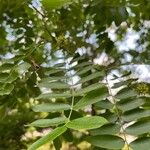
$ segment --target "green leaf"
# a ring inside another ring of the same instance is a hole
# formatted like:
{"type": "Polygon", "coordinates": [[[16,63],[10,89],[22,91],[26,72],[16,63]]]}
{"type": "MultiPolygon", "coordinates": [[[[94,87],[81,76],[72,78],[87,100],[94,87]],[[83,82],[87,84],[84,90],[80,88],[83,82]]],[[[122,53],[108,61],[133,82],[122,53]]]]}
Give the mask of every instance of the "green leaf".
{"type": "Polygon", "coordinates": [[[109,135],[97,135],[95,136],[91,136],[87,138],[87,141],[93,145],[99,147],[109,149],[122,149],[124,146],[124,140],[121,138],[117,136],[109,135]]]}
{"type": "Polygon", "coordinates": [[[31,66],[29,63],[25,62],[24,62],[20,64],[16,67],[16,68],[20,74],[21,74],[27,71],[31,66]]]}
{"type": "Polygon", "coordinates": [[[117,103],[118,108],[122,110],[123,111],[128,111],[136,108],[143,105],[145,101],[141,98],[135,98],[137,97],[130,99],[126,99],[122,100],[117,103]]]}
{"type": "Polygon", "coordinates": [[[73,133],[71,129],[69,129],[64,133],[62,134],[64,135],[62,135],[65,141],[70,142],[72,142],[74,139],[73,133]]]}
{"type": "Polygon", "coordinates": [[[36,149],[50,141],[53,141],[55,139],[67,130],[68,129],[64,126],[60,127],[59,127],[55,129],[49,133],[45,136],[41,138],[31,145],[28,149],[29,150],[36,150],[36,149]]]}
{"type": "Polygon", "coordinates": [[[43,7],[44,6],[47,10],[48,11],[49,11],[53,9],[59,8],[66,5],[72,1],[70,0],[42,0],[43,7]]]}
{"type": "Polygon", "coordinates": [[[59,138],[54,139],[53,142],[55,149],[56,150],[60,150],[62,146],[62,143],[61,138],[57,137],[59,138]]]}
{"type": "Polygon", "coordinates": [[[18,73],[14,71],[13,72],[9,74],[7,73],[1,73],[0,76],[0,82],[5,83],[11,83],[17,79],[18,77],[18,73]]]}
{"type": "Polygon", "coordinates": [[[76,69],[81,68],[87,66],[92,65],[92,62],[83,62],[81,63],[80,63],[72,67],[72,68],[76,69]]]}
{"type": "Polygon", "coordinates": [[[95,83],[95,84],[90,85],[87,87],[83,88],[79,90],[74,93],[74,96],[79,96],[92,91],[98,89],[102,87],[103,85],[99,83],[95,83]]]}
{"type": "Polygon", "coordinates": [[[59,98],[67,98],[71,97],[71,94],[69,93],[47,93],[39,95],[36,99],[46,99],[59,98]]]}
{"type": "Polygon", "coordinates": [[[5,95],[9,95],[12,91],[14,89],[14,85],[12,84],[3,84],[5,85],[1,85],[0,90],[0,96],[5,95]]]}
{"type": "Polygon", "coordinates": [[[39,82],[42,83],[55,81],[64,80],[68,77],[62,76],[52,76],[50,77],[44,78],[39,82]]]}
{"type": "Polygon", "coordinates": [[[124,99],[137,96],[137,93],[135,91],[128,88],[124,88],[118,92],[115,97],[118,99],[124,99]]]}
{"type": "Polygon", "coordinates": [[[92,129],[100,127],[108,122],[107,121],[105,118],[97,116],[92,116],[90,117],[84,117],[76,119],[71,121],[66,124],[66,127],[77,130],[84,129],[92,129]]]}
{"type": "Polygon", "coordinates": [[[99,108],[106,109],[113,109],[114,105],[115,104],[112,104],[108,99],[104,99],[106,100],[103,100],[94,104],[95,107],[99,109],[99,108]]]}
{"type": "Polygon", "coordinates": [[[38,84],[38,87],[42,87],[54,89],[68,89],[71,87],[67,84],[62,82],[42,82],[38,84]]]}
{"type": "Polygon", "coordinates": [[[86,59],[87,58],[84,54],[83,56],[78,55],[78,57],[74,57],[71,61],[70,63],[72,63],[82,61],[86,59]]]}
{"type": "Polygon", "coordinates": [[[11,83],[17,79],[18,77],[18,73],[14,71],[12,73],[11,72],[9,76],[6,80],[5,83],[11,83]]]}
{"type": "Polygon", "coordinates": [[[106,118],[110,123],[116,123],[118,119],[118,118],[117,114],[112,113],[110,110],[106,110],[104,114],[102,114],[102,117],[106,118]]]}
{"type": "Polygon", "coordinates": [[[135,123],[127,128],[126,131],[128,134],[135,135],[140,135],[145,133],[149,133],[150,131],[150,121],[139,121],[135,123]]]}
{"type": "Polygon", "coordinates": [[[105,125],[104,125],[101,127],[97,129],[90,130],[90,134],[93,135],[106,135],[104,134],[108,135],[106,134],[113,135],[118,134],[120,132],[121,126],[117,124],[114,124],[110,123],[105,125]]]}
{"type": "Polygon", "coordinates": [[[45,71],[45,74],[48,75],[52,75],[56,73],[62,73],[63,71],[63,69],[56,69],[52,68],[48,71],[45,71]]]}
{"type": "Polygon", "coordinates": [[[0,76],[0,82],[5,82],[9,76],[9,74],[7,73],[1,73],[0,76]]]}
{"type": "Polygon", "coordinates": [[[58,67],[59,68],[60,67],[64,67],[66,64],[66,62],[61,62],[63,63],[58,63],[52,66],[55,68],[58,67]]]}
{"type": "Polygon", "coordinates": [[[103,77],[104,76],[104,72],[97,72],[93,73],[85,77],[82,77],[77,84],[86,82],[99,77],[103,77]]]}
{"type": "Polygon", "coordinates": [[[81,69],[83,70],[78,70],[77,73],[77,75],[81,75],[89,71],[94,67],[92,66],[87,66],[83,68],[81,69]]]}
{"type": "Polygon", "coordinates": [[[74,107],[74,109],[80,109],[84,107],[95,103],[104,99],[109,95],[108,92],[107,88],[104,86],[96,90],[90,92],[77,103],[76,104],[74,107]]]}
{"type": "Polygon", "coordinates": [[[147,117],[150,116],[150,110],[135,109],[124,113],[124,115],[122,117],[123,120],[128,122],[131,121],[137,120],[143,118],[143,117],[147,117]]]}
{"type": "Polygon", "coordinates": [[[146,137],[148,138],[141,138],[134,141],[130,143],[131,148],[134,150],[148,150],[150,146],[150,138],[146,137]]]}
{"type": "Polygon", "coordinates": [[[118,88],[122,86],[126,86],[137,80],[138,79],[127,79],[127,80],[119,82],[114,84],[112,88],[118,88]]]}
{"type": "Polygon", "coordinates": [[[33,110],[36,112],[53,112],[67,110],[71,108],[71,106],[67,104],[61,103],[43,103],[45,104],[40,104],[33,107],[33,110]]]}
{"type": "Polygon", "coordinates": [[[42,127],[47,127],[54,126],[65,123],[67,120],[67,118],[65,117],[56,117],[58,118],[48,119],[40,119],[35,121],[30,124],[29,125],[29,126],[42,127]]]}
{"type": "Polygon", "coordinates": [[[5,63],[1,65],[0,68],[0,72],[10,71],[14,66],[14,64],[10,63],[5,63]]]}
{"type": "Polygon", "coordinates": [[[123,82],[113,83],[115,84],[111,87],[114,88],[118,88],[122,86],[124,86],[128,83],[125,81],[121,81],[123,82]]]}

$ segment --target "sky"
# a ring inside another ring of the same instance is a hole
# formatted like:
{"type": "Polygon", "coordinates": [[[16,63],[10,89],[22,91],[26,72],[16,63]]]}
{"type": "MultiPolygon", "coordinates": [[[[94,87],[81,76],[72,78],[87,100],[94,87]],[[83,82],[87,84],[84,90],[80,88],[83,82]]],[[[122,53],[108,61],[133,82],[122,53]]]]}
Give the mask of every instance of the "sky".
{"type": "MultiPolygon", "coordinates": [[[[129,51],[131,49],[139,52],[143,50],[142,48],[137,46],[137,40],[140,39],[140,34],[142,33],[134,31],[132,28],[128,28],[125,36],[122,41],[116,41],[116,37],[117,37],[116,33],[116,28],[113,24],[113,27],[110,27],[107,32],[108,32],[109,38],[113,41],[115,41],[115,44],[119,52],[121,53],[125,51],[129,51]]],[[[134,66],[134,74],[139,77],[140,80],[142,81],[149,82],[150,84],[150,72],[149,74],[150,67],[149,65],[145,65],[144,64],[140,65],[134,65],[127,66],[132,69],[134,66]]],[[[86,38],[86,42],[92,44],[96,47],[98,47],[98,45],[96,41],[96,34],[91,34],[91,35],[87,40],[86,38]]],[[[95,59],[95,63],[100,64],[101,64],[108,59],[105,53],[103,52],[99,57],[95,59]]],[[[15,38],[12,33],[13,32],[11,28],[8,25],[6,28],[7,33],[8,31],[7,39],[11,41],[13,41],[15,38]]],[[[82,55],[88,50],[84,48],[86,47],[81,47],[76,50],[82,55]]],[[[40,4],[39,0],[33,0],[33,4],[35,7],[40,9],[40,4]]],[[[132,61],[132,56],[128,54],[125,54],[125,61],[129,62],[132,61]]],[[[2,58],[10,58],[14,57],[14,55],[10,53],[8,53],[2,58]]],[[[150,21],[146,21],[143,23],[146,28],[150,28],[150,21]]],[[[49,52],[51,49],[51,43],[47,43],[45,46],[45,47],[49,52]]],[[[76,36],[82,36],[82,33],[81,33],[76,36]]],[[[146,31],[145,29],[141,30],[141,32],[146,31]]],[[[124,66],[124,68],[125,70],[126,66],[124,66]]],[[[5,23],[4,21],[4,24],[6,27],[5,23]]],[[[124,25],[123,22],[122,25],[124,25]]]]}

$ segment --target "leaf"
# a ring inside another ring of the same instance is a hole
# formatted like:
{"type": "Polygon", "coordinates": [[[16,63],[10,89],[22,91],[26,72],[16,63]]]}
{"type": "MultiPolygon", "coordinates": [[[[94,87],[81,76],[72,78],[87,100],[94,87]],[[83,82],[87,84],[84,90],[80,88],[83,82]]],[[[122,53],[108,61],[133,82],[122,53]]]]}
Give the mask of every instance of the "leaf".
{"type": "Polygon", "coordinates": [[[72,96],[70,93],[47,93],[39,95],[36,99],[46,99],[59,98],[68,98],[72,96]]]}
{"type": "Polygon", "coordinates": [[[71,60],[70,64],[71,63],[77,62],[82,60],[82,61],[86,59],[87,57],[85,55],[81,56],[77,54],[78,56],[79,57],[75,57],[71,60]]]}
{"type": "Polygon", "coordinates": [[[129,82],[125,81],[120,82],[114,83],[114,85],[110,88],[118,88],[122,86],[124,86],[129,82]]]}
{"type": "Polygon", "coordinates": [[[117,114],[112,113],[110,110],[106,110],[104,114],[102,114],[102,117],[106,118],[110,123],[116,123],[118,119],[118,118],[117,114]]]}
{"type": "Polygon", "coordinates": [[[96,108],[109,109],[113,109],[114,105],[107,99],[106,99],[104,100],[103,100],[94,104],[94,105],[96,108]]]}
{"type": "Polygon", "coordinates": [[[45,74],[48,75],[52,75],[56,73],[62,73],[63,71],[63,69],[57,69],[51,68],[51,70],[47,71],[45,71],[45,74]]]}
{"type": "Polygon", "coordinates": [[[134,150],[148,150],[150,146],[150,138],[148,137],[146,138],[141,138],[134,141],[130,143],[131,148],[134,150]]]}
{"type": "Polygon", "coordinates": [[[64,135],[62,135],[65,141],[70,142],[72,142],[74,139],[73,133],[71,129],[69,129],[64,133],[62,134],[64,135]]]}
{"type": "MultiPolygon", "coordinates": [[[[64,67],[66,64],[66,62],[61,62],[63,63],[58,63],[53,66],[54,68],[57,67],[64,67]]],[[[67,1],[68,0],[66,0],[66,1],[67,1]]]]}
{"type": "Polygon", "coordinates": [[[63,80],[64,80],[68,77],[62,76],[52,76],[50,77],[44,78],[39,82],[42,83],[42,82],[44,83],[47,82],[45,83],[49,82],[63,80]]]}
{"type": "Polygon", "coordinates": [[[18,73],[14,71],[13,72],[9,74],[7,73],[1,73],[0,76],[0,82],[5,83],[11,83],[17,79],[18,77],[18,73]]]}
{"type": "Polygon", "coordinates": [[[63,82],[42,82],[38,84],[38,87],[42,87],[54,89],[68,89],[71,87],[69,85],[63,82]]]}
{"type": "MultiPolygon", "coordinates": [[[[84,60],[86,60],[87,56],[84,55],[83,56],[80,56],[79,54],[77,54],[78,56],[76,57],[75,55],[72,60],[70,61],[70,63],[74,63],[74,62],[84,62],[84,60]]],[[[76,55],[76,54],[75,54],[76,55]]]]}
{"type": "Polygon", "coordinates": [[[79,96],[92,91],[102,87],[103,85],[99,83],[94,83],[96,84],[89,85],[89,86],[79,90],[74,93],[74,96],[79,96]]]}
{"type": "Polygon", "coordinates": [[[104,125],[101,127],[97,129],[90,130],[90,134],[93,135],[106,135],[104,134],[108,135],[106,134],[113,135],[118,134],[120,132],[121,126],[117,124],[114,124],[110,123],[105,125],[104,125]]]}
{"type": "Polygon", "coordinates": [[[127,79],[127,80],[115,83],[114,84],[112,88],[119,88],[119,87],[128,85],[135,81],[137,81],[137,79],[127,79]]]}
{"type": "Polygon", "coordinates": [[[150,121],[139,121],[130,126],[126,129],[126,133],[133,135],[140,135],[145,133],[149,133],[150,131],[150,121]]]}
{"type": "Polygon", "coordinates": [[[6,80],[5,83],[11,83],[17,79],[18,77],[18,73],[14,71],[12,73],[11,72],[9,76],[6,80]]]}
{"type": "Polygon", "coordinates": [[[150,110],[135,109],[124,113],[124,115],[122,117],[123,120],[128,122],[131,121],[137,120],[141,118],[150,116],[150,110]]]}
{"type": "Polygon", "coordinates": [[[84,107],[95,103],[104,99],[108,96],[108,91],[106,87],[104,86],[96,90],[90,92],[77,103],[76,104],[74,107],[74,109],[80,109],[84,107]]]}
{"type": "Polygon", "coordinates": [[[53,9],[59,8],[66,5],[70,2],[72,1],[70,0],[42,0],[43,7],[44,6],[47,10],[48,11],[49,11],[53,9]]]}
{"type": "Polygon", "coordinates": [[[118,92],[115,97],[118,99],[124,99],[137,96],[137,93],[133,90],[126,88],[124,88],[118,92]]]}
{"type": "Polygon", "coordinates": [[[79,70],[77,71],[77,75],[81,75],[89,71],[94,67],[92,66],[89,66],[85,67],[81,70],[79,70]]]}
{"type": "Polygon", "coordinates": [[[5,85],[1,85],[0,90],[0,96],[5,95],[9,95],[12,91],[14,89],[14,85],[12,84],[3,84],[5,85]]]}
{"type": "Polygon", "coordinates": [[[29,63],[25,62],[24,62],[20,64],[16,67],[16,68],[20,74],[21,74],[27,71],[31,66],[29,63]]]}
{"type": "Polygon", "coordinates": [[[5,82],[8,77],[9,77],[9,74],[7,73],[1,73],[0,76],[0,82],[5,82]]]}
{"type": "Polygon", "coordinates": [[[62,146],[61,138],[57,137],[59,138],[54,139],[53,142],[55,149],[56,150],[60,150],[62,146]]]}
{"type": "Polygon", "coordinates": [[[61,111],[70,109],[72,107],[70,105],[61,103],[43,103],[45,104],[40,104],[33,107],[33,110],[36,112],[50,112],[61,111]]]}
{"type": "Polygon", "coordinates": [[[137,97],[130,99],[126,99],[122,100],[117,103],[118,108],[122,110],[123,111],[128,111],[136,108],[143,105],[145,101],[141,98],[135,98],[137,97]]]}
{"type": "Polygon", "coordinates": [[[14,67],[14,64],[10,63],[5,63],[1,65],[0,68],[0,72],[4,72],[9,71],[14,67]]]}
{"type": "Polygon", "coordinates": [[[72,68],[77,69],[87,66],[92,65],[92,62],[81,62],[83,63],[78,63],[78,64],[72,67],[72,68]]]}
{"type": "MultiPolygon", "coordinates": [[[[74,110],[73,110],[72,111],[71,115],[70,120],[73,120],[79,118],[84,116],[79,112],[74,110]]],[[[70,110],[66,110],[65,112],[64,110],[64,115],[67,116],[69,116],[70,112],[70,110]]]]}
{"type": "Polygon", "coordinates": [[[56,128],[45,136],[41,138],[31,145],[28,149],[29,150],[36,150],[36,149],[50,141],[53,141],[55,139],[67,130],[68,129],[64,126],[60,127],[58,127],[56,128]]]}
{"type": "Polygon", "coordinates": [[[82,77],[80,81],[79,79],[79,82],[77,84],[86,82],[99,77],[103,77],[104,76],[104,72],[96,72],[94,73],[93,73],[85,77],[82,77]]]}
{"type": "Polygon", "coordinates": [[[47,127],[54,126],[65,123],[67,120],[67,118],[65,117],[56,117],[58,118],[48,119],[40,119],[35,121],[30,124],[29,125],[29,126],[42,127],[47,127]]]}
{"type": "Polygon", "coordinates": [[[109,135],[97,135],[95,136],[91,136],[87,138],[87,141],[93,145],[99,147],[109,149],[122,149],[124,146],[124,140],[121,138],[117,136],[109,135]]]}
{"type": "Polygon", "coordinates": [[[97,128],[107,123],[107,120],[105,118],[97,116],[93,116],[89,117],[84,117],[76,119],[71,121],[66,124],[66,127],[76,130],[85,129],[92,129],[97,128]]]}

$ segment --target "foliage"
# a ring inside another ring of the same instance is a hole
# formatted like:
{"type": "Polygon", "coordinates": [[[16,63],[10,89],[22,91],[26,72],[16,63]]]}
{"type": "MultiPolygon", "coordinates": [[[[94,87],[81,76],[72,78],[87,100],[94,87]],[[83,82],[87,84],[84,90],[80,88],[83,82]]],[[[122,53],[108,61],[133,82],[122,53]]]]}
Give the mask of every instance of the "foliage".
{"type": "Polygon", "coordinates": [[[136,67],[145,65],[148,69],[149,61],[150,49],[149,38],[150,40],[149,29],[150,31],[149,21],[150,2],[147,0],[118,0],[53,0],[31,1],[15,0],[11,1],[5,0],[0,0],[0,31],[1,35],[0,40],[0,117],[0,150],[16,150],[25,149],[34,150],[49,142],[58,150],[62,148],[64,141],[73,146],[77,149],[78,145],[84,141],[91,143],[89,150],[120,150],[124,148],[136,150],[147,150],[150,144],[150,110],[149,83],[140,80],[140,76],[136,73],[136,67]],[[121,51],[119,47],[126,39],[128,34],[134,34],[135,32],[140,37],[133,42],[134,49],[126,44],[121,51]],[[129,135],[133,137],[132,142],[128,143],[129,135]],[[38,134],[43,137],[37,139],[38,134]],[[43,134],[42,130],[46,131],[46,135],[43,134]],[[95,60],[99,61],[98,65],[95,60]]]}

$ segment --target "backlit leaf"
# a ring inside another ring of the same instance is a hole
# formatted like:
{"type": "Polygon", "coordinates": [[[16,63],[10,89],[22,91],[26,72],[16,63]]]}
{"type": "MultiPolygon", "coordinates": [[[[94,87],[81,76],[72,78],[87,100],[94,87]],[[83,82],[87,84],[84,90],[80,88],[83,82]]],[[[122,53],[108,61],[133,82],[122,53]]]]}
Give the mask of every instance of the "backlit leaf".
{"type": "Polygon", "coordinates": [[[95,103],[104,99],[108,96],[108,91],[106,87],[104,86],[96,90],[90,92],[77,103],[74,107],[74,109],[79,109],[84,107],[95,103]]]}
{"type": "Polygon", "coordinates": [[[31,145],[28,149],[29,150],[35,150],[41,146],[47,143],[48,142],[53,141],[55,139],[67,130],[67,128],[63,126],[61,127],[59,127],[55,129],[49,133],[45,136],[41,138],[31,145]]]}
{"type": "Polygon", "coordinates": [[[40,87],[42,87],[54,89],[68,89],[71,87],[67,84],[62,82],[42,82],[37,85],[40,87]]]}
{"type": "Polygon", "coordinates": [[[50,11],[50,10],[54,9],[59,8],[67,4],[69,4],[67,3],[72,1],[68,0],[42,0],[42,3],[46,9],[50,11]]]}
{"type": "Polygon", "coordinates": [[[104,73],[102,72],[95,72],[97,73],[93,73],[87,76],[80,79],[78,83],[83,83],[91,80],[99,77],[103,77],[104,75],[104,73]]]}
{"type": "Polygon", "coordinates": [[[77,130],[84,129],[92,129],[97,128],[107,123],[107,120],[105,118],[97,116],[93,116],[89,117],[84,117],[73,120],[67,123],[66,126],[69,128],[77,130]]]}
{"type": "Polygon", "coordinates": [[[75,96],[79,96],[92,91],[98,89],[102,87],[103,86],[99,83],[94,83],[96,84],[92,84],[87,87],[83,88],[82,89],[75,92],[74,95],[75,96]]]}
{"type": "Polygon", "coordinates": [[[61,111],[70,109],[70,105],[62,103],[43,103],[45,104],[40,104],[33,107],[33,110],[36,112],[48,112],[61,111]]]}
{"type": "Polygon", "coordinates": [[[31,125],[29,126],[42,127],[46,127],[55,126],[66,122],[64,121],[67,121],[67,118],[63,117],[56,117],[58,118],[48,119],[40,119],[35,121],[28,125],[31,125]]]}
{"type": "Polygon", "coordinates": [[[47,93],[39,95],[36,99],[45,99],[58,98],[66,98],[71,97],[71,94],[69,93],[47,93]]]}

